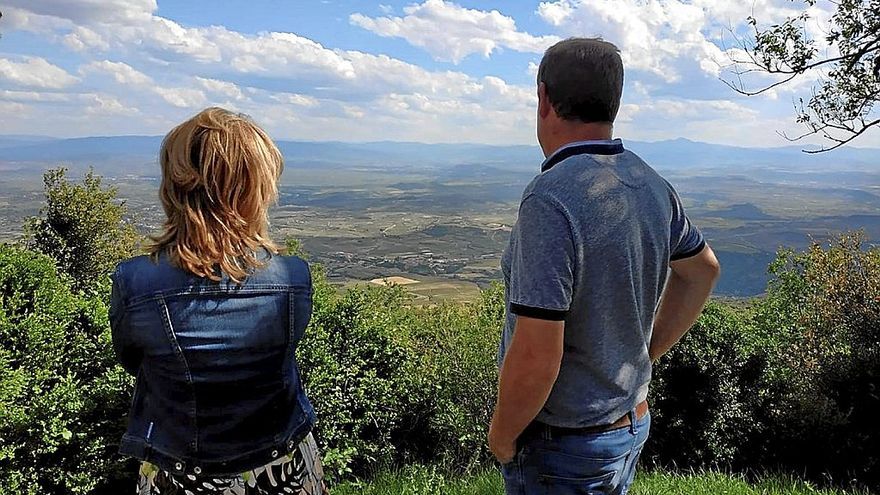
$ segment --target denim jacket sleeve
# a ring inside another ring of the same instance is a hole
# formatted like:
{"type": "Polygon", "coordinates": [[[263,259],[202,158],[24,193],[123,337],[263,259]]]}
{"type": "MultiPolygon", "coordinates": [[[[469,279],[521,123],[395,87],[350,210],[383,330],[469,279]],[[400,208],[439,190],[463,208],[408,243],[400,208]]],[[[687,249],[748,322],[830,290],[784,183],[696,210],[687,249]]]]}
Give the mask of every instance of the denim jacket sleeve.
{"type": "Polygon", "coordinates": [[[111,301],[109,313],[113,347],[118,361],[127,372],[135,376],[138,374],[142,358],[142,352],[134,344],[132,340],[125,305],[123,278],[118,267],[116,271],[112,276],[112,284],[111,301]]]}
{"type": "Polygon", "coordinates": [[[301,339],[310,321],[313,307],[313,281],[310,267],[306,263],[306,269],[308,272],[308,285],[306,290],[296,290],[294,300],[294,321],[295,337],[297,341],[301,339]]]}

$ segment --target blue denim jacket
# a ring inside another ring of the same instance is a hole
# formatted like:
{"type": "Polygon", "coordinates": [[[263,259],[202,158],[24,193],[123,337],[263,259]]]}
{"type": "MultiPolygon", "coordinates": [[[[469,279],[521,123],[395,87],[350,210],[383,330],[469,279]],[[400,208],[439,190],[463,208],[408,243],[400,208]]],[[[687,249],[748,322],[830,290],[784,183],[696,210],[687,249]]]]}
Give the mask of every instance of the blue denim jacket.
{"type": "Polygon", "coordinates": [[[177,474],[235,475],[267,463],[291,450],[305,437],[315,422],[315,413],[303,389],[294,352],[311,318],[312,286],[308,264],[297,257],[273,256],[240,286],[232,282],[214,282],[190,274],[171,265],[163,255],[157,264],[143,255],[120,263],[114,273],[110,317],[114,349],[122,366],[137,379],[127,430],[121,441],[120,452],[149,462],[177,474]]]}

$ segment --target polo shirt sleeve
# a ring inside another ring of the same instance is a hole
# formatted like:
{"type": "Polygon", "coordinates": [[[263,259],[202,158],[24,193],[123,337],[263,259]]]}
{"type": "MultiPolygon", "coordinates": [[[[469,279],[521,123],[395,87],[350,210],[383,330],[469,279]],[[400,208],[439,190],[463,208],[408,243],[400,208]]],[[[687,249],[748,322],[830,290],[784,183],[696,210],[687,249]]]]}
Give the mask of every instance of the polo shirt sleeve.
{"type": "Polygon", "coordinates": [[[529,195],[521,202],[516,228],[512,234],[510,249],[511,264],[509,282],[510,311],[516,315],[552,321],[564,321],[570,309],[575,268],[575,254],[574,241],[570,222],[557,203],[550,199],[537,195],[529,195]]]}
{"type": "Polygon", "coordinates": [[[707,244],[701,232],[690,220],[686,214],[680,198],[676,191],[670,187],[672,204],[672,213],[670,243],[670,261],[676,261],[692,257],[700,253],[707,244]]]}

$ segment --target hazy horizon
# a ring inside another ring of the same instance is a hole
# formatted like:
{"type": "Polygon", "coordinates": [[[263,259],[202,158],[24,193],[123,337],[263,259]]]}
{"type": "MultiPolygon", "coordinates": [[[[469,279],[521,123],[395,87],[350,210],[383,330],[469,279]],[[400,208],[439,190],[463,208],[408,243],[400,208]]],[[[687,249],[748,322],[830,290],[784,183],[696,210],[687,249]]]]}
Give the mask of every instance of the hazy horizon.
{"type": "MultiPolygon", "coordinates": [[[[412,141],[390,140],[368,140],[364,141],[331,139],[321,140],[298,139],[292,138],[282,138],[274,140],[281,142],[358,144],[381,144],[385,143],[398,144],[453,145],[461,145],[466,146],[473,145],[504,148],[509,147],[539,147],[538,143],[498,144],[463,141],[412,141]]],[[[766,150],[817,149],[818,145],[803,145],[795,143],[780,144],[776,146],[749,146],[745,144],[731,144],[692,139],[684,136],[653,140],[631,139],[625,136],[614,135],[614,139],[649,144],[683,142],[756,150],[766,150]]],[[[28,139],[35,138],[49,140],[71,140],[97,138],[163,138],[165,134],[104,134],[68,136],[61,136],[26,134],[0,134],[0,138],[15,138],[28,139]]],[[[855,143],[844,146],[839,149],[874,150],[880,151],[880,143],[873,143],[869,144],[855,143]]],[[[832,151],[823,155],[833,159],[835,153],[832,151]]]]}

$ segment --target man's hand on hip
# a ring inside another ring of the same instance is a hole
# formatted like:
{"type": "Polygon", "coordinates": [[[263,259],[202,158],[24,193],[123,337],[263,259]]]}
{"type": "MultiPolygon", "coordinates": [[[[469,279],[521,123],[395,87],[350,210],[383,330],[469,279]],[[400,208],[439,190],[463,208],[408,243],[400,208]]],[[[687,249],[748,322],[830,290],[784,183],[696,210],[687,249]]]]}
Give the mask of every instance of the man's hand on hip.
{"type": "Polygon", "coordinates": [[[506,464],[512,461],[516,454],[516,440],[504,439],[498,438],[497,430],[492,425],[490,428],[488,438],[489,449],[501,465],[502,464],[506,464]]]}

